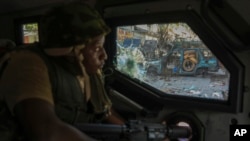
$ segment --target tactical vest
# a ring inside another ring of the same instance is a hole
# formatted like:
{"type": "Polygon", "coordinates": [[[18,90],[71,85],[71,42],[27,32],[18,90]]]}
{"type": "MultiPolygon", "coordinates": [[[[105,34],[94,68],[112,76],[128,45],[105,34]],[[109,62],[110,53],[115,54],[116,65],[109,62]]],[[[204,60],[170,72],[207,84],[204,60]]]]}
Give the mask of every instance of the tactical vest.
{"type": "MultiPolygon", "coordinates": [[[[108,98],[105,92],[103,85],[103,81],[101,76],[96,74],[90,76],[91,90],[91,99],[87,102],[82,92],[78,81],[74,73],[70,69],[74,67],[69,63],[65,63],[65,60],[59,59],[50,58],[41,51],[41,49],[31,49],[41,56],[47,66],[52,86],[53,95],[55,107],[55,111],[59,118],[65,122],[70,124],[81,123],[92,123],[101,122],[103,118],[107,115],[111,103],[108,98]]],[[[5,141],[20,140],[24,138],[20,135],[20,131],[15,118],[10,113],[5,102],[0,100],[0,139],[5,141]]]]}
{"type": "Polygon", "coordinates": [[[93,123],[100,122],[107,113],[110,106],[110,102],[105,92],[103,85],[103,81],[100,75],[89,75],[91,86],[91,97],[90,101],[86,102],[86,100],[81,90],[79,83],[74,74],[69,68],[73,68],[72,64],[66,64],[64,60],[58,60],[60,61],[55,63],[50,67],[54,67],[51,75],[53,76],[51,80],[53,84],[53,89],[54,93],[53,94],[55,105],[55,110],[59,118],[66,122],[71,124],[78,123],[93,123]],[[63,61],[63,63],[59,62],[63,61]]]}

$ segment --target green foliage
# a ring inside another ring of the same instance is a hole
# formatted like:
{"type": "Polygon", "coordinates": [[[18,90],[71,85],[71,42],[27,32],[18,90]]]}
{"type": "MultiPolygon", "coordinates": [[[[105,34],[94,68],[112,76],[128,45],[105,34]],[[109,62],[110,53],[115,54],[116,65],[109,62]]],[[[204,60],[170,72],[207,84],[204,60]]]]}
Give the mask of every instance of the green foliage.
{"type": "Polygon", "coordinates": [[[24,30],[33,31],[39,30],[38,29],[38,24],[36,23],[30,23],[28,24],[24,24],[23,27],[24,30]]]}

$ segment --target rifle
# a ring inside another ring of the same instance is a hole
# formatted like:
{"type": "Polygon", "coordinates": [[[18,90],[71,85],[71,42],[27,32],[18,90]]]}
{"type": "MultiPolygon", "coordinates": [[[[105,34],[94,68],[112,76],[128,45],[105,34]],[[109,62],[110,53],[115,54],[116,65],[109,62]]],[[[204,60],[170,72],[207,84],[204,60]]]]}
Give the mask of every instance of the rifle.
{"type": "Polygon", "coordinates": [[[167,126],[163,124],[157,123],[153,123],[143,122],[139,120],[132,120],[127,123],[127,124],[123,125],[105,124],[75,124],[75,127],[79,129],[79,130],[96,139],[98,139],[102,141],[116,141],[120,140],[139,141],[162,141],[166,138],[173,139],[183,138],[187,138],[191,136],[191,132],[189,128],[188,127],[176,126],[167,126]]]}

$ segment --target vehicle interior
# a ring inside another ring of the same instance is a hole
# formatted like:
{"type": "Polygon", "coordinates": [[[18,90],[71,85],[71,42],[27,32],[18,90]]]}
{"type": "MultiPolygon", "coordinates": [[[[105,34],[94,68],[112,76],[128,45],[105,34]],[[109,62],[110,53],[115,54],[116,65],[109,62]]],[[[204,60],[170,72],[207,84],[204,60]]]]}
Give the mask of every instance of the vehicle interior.
{"type": "MultiPolygon", "coordinates": [[[[139,124],[132,122],[139,121],[145,123],[155,123],[169,127],[167,135],[172,141],[230,141],[230,125],[250,125],[250,93],[249,89],[250,83],[250,39],[250,19],[249,0],[133,0],[81,0],[96,7],[112,30],[106,37],[105,48],[108,55],[108,59],[103,70],[105,77],[105,86],[113,104],[114,109],[131,124],[139,124]],[[183,132],[176,127],[185,126],[192,130],[189,137],[182,137],[183,132]],[[135,44],[132,40],[123,45],[126,39],[134,39],[135,44]],[[149,45],[148,41],[154,41],[149,45]]],[[[29,45],[40,40],[39,18],[50,8],[73,0],[0,0],[0,38],[13,40],[19,46],[29,45]]],[[[147,129],[147,133],[133,135],[132,140],[153,140],[160,136],[161,131],[147,129]]],[[[113,126],[103,130],[98,126],[100,130],[97,134],[115,134],[113,126]]],[[[154,129],[154,125],[149,124],[154,129]]]]}

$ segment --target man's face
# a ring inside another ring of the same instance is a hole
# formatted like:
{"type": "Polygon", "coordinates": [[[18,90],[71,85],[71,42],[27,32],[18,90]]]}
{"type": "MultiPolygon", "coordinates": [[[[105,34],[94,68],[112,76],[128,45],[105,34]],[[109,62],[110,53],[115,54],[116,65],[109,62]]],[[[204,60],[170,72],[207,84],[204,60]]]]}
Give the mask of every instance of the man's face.
{"type": "Polygon", "coordinates": [[[90,43],[86,44],[85,48],[82,51],[82,53],[84,57],[83,63],[87,72],[90,74],[96,73],[98,69],[100,69],[104,66],[105,62],[106,58],[107,60],[107,55],[105,50],[103,46],[105,41],[105,36],[103,35],[101,35],[94,38],[93,39],[90,43]]]}

